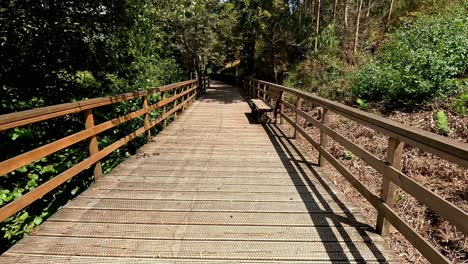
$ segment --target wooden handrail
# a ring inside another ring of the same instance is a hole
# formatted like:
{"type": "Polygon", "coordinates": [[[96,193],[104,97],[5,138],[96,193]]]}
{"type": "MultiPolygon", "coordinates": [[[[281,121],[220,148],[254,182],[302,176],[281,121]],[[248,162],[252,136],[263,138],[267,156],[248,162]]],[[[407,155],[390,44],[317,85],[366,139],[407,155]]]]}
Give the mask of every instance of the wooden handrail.
{"type": "Polygon", "coordinates": [[[0,116],[0,131],[51,119],[57,117],[72,113],[83,112],[85,120],[85,129],[81,131],[6,160],[0,162],[0,177],[26,165],[84,140],[90,139],[89,150],[90,154],[87,158],[20,197],[0,208],[0,222],[4,221],[76,175],[94,165],[94,175],[97,180],[103,173],[99,162],[105,157],[138,136],[145,133],[148,140],[151,136],[149,132],[151,128],[162,122],[166,124],[167,119],[179,111],[183,111],[198,96],[206,91],[206,86],[210,86],[208,77],[203,77],[201,82],[204,87],[199,87],[198,80],[190,80],[163,86],[148,90],[80,101],[80,102],[57,105],[8,114],[0,116]],[[99,107],[142,97],[143,104],[141,109],[99,124],[95,124],[92,109],[99,107]],[[96,137],[103,132],[144,115],[144,125],[140,128],[103,149],[99,151],[96,137]],[[161,100],[153,105],[148,104],[147,96],[161,92],[161,100]],[[148,113],[160,108],[164,109],[162,115],[154,121],[150,121],[148,113]],[[167,97],[167,91],[174,91],[171,97],[167,97]],[[166,106],[172,103],[172,109],[167,111],[166,106]]]}
{"type": "Polygon", "coordinates": [[[281,90],[323,107],[336,113],[374,129],[382,133],[392,137],[397,138],[409,145],[416,147],[468,168],[468,144],[462,144],[448,138],[440,136],[436,134],[396,122],[386,118],[335,102],[306,92],[276,84],[250,78],[246,79],[274,88],[281,90]]]}
{"type": "Polygon", "coordinates": [[[396,213],[392,208],[397,186],[438,214],[465,234],[468,234],[468,214],[461,209],[415,181],[400,171],[403,145],[407,144],[468,168],[468,145],[419,129],[415,128],[369,113],[305,92],[276,84],[250,78],[246,78],[243,83],[244,93],[252,97],[262,97],[269,93],[268,89],[276,89],[296,97],[295,105],[281,99],[281,108],[286,107],[292,111],[294,119],[289,116],[282,110],[280,114],[294,129],[294,134],[299,133],[319,151],[319,165],[326,161],[336,168],[378,212],[378,219],[376,229],[383,237],[388,236],[390,223],[404,236],[430,261],[434,263],[450,263],[445,257],[401,218],[396,213]],[[389,141],[386,160],[382,160],[346,138],[328,126],[327,117],[331,111],[389,136],[389,141]],[[326,149],[327,137],[331,138],[383,175],[383,182],[380,197],[375,195],[338,160],[331,155],[326,149]],[[321,120],[318,120],[301,110],[301,100],[323,108],[321,120]],[[320,142],[316,142],[298,123],[298,117],[300,117],[320,130],[320,142]]]}

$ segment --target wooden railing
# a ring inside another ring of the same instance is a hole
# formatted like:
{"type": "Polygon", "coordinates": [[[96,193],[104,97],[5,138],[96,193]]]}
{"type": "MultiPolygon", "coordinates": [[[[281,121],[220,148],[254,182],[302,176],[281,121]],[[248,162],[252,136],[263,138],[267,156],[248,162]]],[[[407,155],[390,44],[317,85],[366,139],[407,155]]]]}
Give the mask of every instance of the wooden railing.
{"type": "Polygon", "coordinates": [[[327,161],[337,169],[378,212],[378,216],[376,230],[384,237],[388,236],[391,224],[432,263],[451,263],[445,257],[407,223],[392,209],[395,199],[396,185],[400,188],[456,227],[466,235],[468,231],[468,214],[464,211],[418,183],[400,171],[404,144],[410,145],[462,166],[468,169],[468,145],[428,132],[418,129],[369,113],[295,89],[247,77],[243,82],[244,93],[251,97],[262,98],[273,106],[273,98],[271,90],[283,91],[283,95],[280,99],[281,117],[293,126],[295,132],[300,134],[319,151],[319,166],[327,161]],[[352,142],[334,130],[328,125],[330,112],[343,116],[375,130],[389,137],[386,160],[381,160],[366,150],[352,142]],[[374,194],[339,161],[326,150],[328,136],[383,175],[383,181],[380,197],[374,194]],[[315,141],[298,123],[300,117],[320,130],[320,142],[315,141]],[[313,118],[301,109],[302,101],[323,108],[320,120],[313,118]],[[294,116],[294,120],[283,111],[285,107],[290,109],[294,116]],[[293,98],[294,104],[287,102],[284,98],[285,94],[293,98]]]}
{"type": "Polygon", "coordinates": [[[0,208],[0,222],[2,222],[73,177],[94,165],[94,175],[97,180],[103,173],[99,162],[114,151],[140,135],[146,134],[147,140],[151,138],[150,129],[162,122],[164,128],[167,124],[167,119],[172,115],[176,116],[178,111],[184,111],[199,95],[204,93],[209,85],[209,79],[205,77],[198,80],[191,80],[164,86],[148,90],[80,101],[8,114],[0,115],[0,131],[34,123],[69,114],[83,112],[84,116],[85,129],[81,131],[27,152],[0,162],[0,176],[5,175],[28,164],[82,141],[89,139],[89,157],[22,196],[0,208]],[[104,106],[135,99],[142,98],[142,109],[99,124],[94,124],[93,109],[104,106]],[[98,134],[144,115],[144,126],[136,130],[99,151],[97,138],[98,134]],[[160,101],[152,105],[148,104],[148,96],[158,93],[162,96],[160,101]],[[162,115],[154,120],[150,121],[150,112],[162,108],[162,115]]]}

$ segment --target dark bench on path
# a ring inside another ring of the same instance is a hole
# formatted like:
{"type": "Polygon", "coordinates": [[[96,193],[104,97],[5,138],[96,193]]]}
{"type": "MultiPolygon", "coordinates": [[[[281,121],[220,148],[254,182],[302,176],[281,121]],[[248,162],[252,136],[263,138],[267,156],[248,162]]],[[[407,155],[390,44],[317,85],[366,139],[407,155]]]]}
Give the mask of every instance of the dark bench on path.
{"type": "MultiPolygon", "coordinates": [[[[252,116],[255,122],[259,123],[264,121],[262,120],[266,113],[273,112],[274,114],[274,119],[276,123],[277,113],[278,113],[282,95],[283,91],[280,91],[275,89],[265,90],[261,90],[257,88],[260,93],[263,93],[263,99],[260,98],[256,99],[250,99],[249,104],[252,110],[252,116]],[[274,100],[274,106],[272,105],[274,100]]],[[[259,97],[259,93],[252,93],[252,95],[259,97]]]]}

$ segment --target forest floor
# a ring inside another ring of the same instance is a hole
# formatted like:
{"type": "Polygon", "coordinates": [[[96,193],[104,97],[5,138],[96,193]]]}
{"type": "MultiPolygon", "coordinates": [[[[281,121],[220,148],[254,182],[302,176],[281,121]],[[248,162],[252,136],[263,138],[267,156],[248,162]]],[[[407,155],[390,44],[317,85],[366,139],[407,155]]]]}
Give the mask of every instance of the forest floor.
{"type": "MultiPolygon", "coordinates": [[[[406,145],[403,157],[402,171],[422,185],[443,197],[465,211],[468,211],[468,171],[462,167],[420,150],[406,145]]],[[[454,263],[467,263],[468,255],[468,237],[403,191],[398,189],[394,208],[396,212],[454,263]]],[[[331,113],[330,120],[330,127],[336,131],[381,159],[385,158],[387,150],[388,137],[358,123],[331,113]]],[[[360,180],[376,195],[379,195],[383,176],[330,138],[327,149],[334,157],[338,159],[360,180]]],[[[377,215],[376,211],[340,173],[327,163],[323,169],[324,174],[337,185],[342,192],[368,216],[369,224],[375,226],[377,215]]],[[[429,109],[413,113],[391,112],[382,116],[405,124],[432,132],[437,132],[437,127],[433,120],[433,111],[429,109]]],[[[392,228],[389,244],[400,257],[403,263],[429,263],[400,233],[392,228]]],[[[450,129],[448,137],[468,144],[468,117],[463,118],[447,113],[450,129]]],[[[307,141],[299,136],[298,141],[304,152],[312,158],[317,159],[318,153],[307,141]]],[[[302,126],[315,140],[319,141],[320,135],[318,129],[300,119],[302,126]]],[[[306,106],[302,109],[319,120],[319,113],[316,108],[306,106]]],[[[287,124],[283,124],[284,129],[292,134],[293,128],[287,124]]]]}

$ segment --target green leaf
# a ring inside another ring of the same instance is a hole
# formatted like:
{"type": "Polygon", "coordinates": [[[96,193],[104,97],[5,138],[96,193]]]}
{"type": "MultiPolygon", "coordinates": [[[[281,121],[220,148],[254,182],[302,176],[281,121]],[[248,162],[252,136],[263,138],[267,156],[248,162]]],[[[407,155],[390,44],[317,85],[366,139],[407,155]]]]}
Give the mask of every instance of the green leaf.
{"type": "Polygon", "coordinates": [[[24,221],[29,217],[29,216],[28,212],[23,212],[18,218],[19,220],[24,221]]]}
{"type": "Polygon", "coordinates": [[[36,216],[33,221],[33,222],[36,226],[41,224],[43,220],[42,219],[41,217],[37,216],[36,216]]]}
{"type": "Polygon", "coordinates": [[[27,172],[27,167],[25,166],[22,167],[17,169],[17,171],[24,173],[27,172]]]}
{"type": "Polygon", "coordinates": [[[51,173],[56,172],[55,167],[54,169],[54,165],[48,165],[44,167],[43,167],[40,172],[40,174],[49,173],[49,172],[51,173]]]}
{"type": "Polygon", "coordinates": [[[79,190],[80,189],[78,185],[77,187],[74,188],[71,192],[72,195],[75,195],[79,190]]]}

